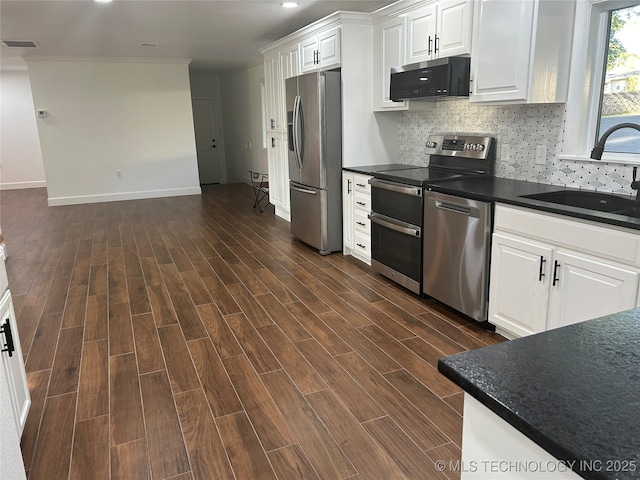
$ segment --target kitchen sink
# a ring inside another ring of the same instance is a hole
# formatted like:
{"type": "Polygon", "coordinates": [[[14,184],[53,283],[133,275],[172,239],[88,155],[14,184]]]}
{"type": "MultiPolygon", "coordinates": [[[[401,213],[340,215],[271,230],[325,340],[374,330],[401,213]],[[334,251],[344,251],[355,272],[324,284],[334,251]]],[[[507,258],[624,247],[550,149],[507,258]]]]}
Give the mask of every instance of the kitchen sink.
{"type": "Polygon", "coordinates": [[[636,217],[640,217],[640,201],[630,198],[620,197],[614,194],[585,191],[578,190],[574,191],[566,191],[548,192],[521,196],[524,198],[538,200],[546,202],[587,209],[596,211],[636,217]]]}

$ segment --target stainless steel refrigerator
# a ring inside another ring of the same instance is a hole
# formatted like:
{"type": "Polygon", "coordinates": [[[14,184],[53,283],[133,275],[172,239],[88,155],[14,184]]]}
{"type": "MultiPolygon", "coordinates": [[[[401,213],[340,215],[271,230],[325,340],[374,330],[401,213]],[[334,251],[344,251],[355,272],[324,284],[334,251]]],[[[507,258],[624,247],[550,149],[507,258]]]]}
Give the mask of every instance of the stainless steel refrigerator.
{"type": "Polygon", "coordinates": [[[339,71],[326,71],[307,74],[285,80],[288,132],[288,158],[290,186],[291,232],[293,236],[319,250],[320,254],[327,254],[342,249],[341,167],[342,161],[341,81],[339,71]]]}

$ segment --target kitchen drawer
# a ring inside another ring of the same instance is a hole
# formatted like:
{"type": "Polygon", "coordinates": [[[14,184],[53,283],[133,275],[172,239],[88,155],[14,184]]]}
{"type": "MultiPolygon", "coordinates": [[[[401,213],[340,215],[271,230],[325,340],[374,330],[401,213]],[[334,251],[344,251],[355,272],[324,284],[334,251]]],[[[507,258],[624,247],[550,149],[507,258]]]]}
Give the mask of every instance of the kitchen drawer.
{"type": "Polygon", "coordinates": [[[366,235],[370,235],[371,230],[370,221],[368,217],[368,213],[358,210],[354,210],[354,226],[356,232],[360,232],[366,235]]]}
{"type": "Polygon", "coordinates": [[[365,175],[354,174],[354,191],[370,195],[371,191],[371,186],[368,181],[373,177],[365,175]]]}
{"type": "Polygon", "coordinates": [[[356,191],[354,198],[354,207],[356,212],[359,211],[364,212],[368,215],[371,211],[371,196],[369,195],[363,194],[356,191]]]}
{"type": "Polygon", "coordinates": [[[578,219],[550,213],[540,213],[531,209],[500,205],[495,207],[495,217],[494,230],[514,233],[568,248],[577,251],[616,261],[628,265],[640,266],[640,239],[636,231],[614,226],[599,224],[592,221],[578,219]]]}
{"type": "Polygon", "coordinates": [[[367,262],[370,261],[371,255],[371,240],[370,235],[364,234],[358,231],[356,231],[354,235],[354,245],[353,254],[358,257],[362,259],[366,259],[367,262]]]}

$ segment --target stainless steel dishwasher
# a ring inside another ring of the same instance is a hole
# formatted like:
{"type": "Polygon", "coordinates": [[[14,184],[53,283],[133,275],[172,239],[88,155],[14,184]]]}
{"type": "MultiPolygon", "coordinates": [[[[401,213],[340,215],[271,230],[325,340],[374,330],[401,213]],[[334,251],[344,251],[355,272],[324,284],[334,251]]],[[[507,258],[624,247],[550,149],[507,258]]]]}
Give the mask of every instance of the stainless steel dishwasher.
{"type": "Polygon", "coordinates": [[[491,204],[450,195],[428,191],[424,197],[423,252],[423,292],[449,306],[478,321],[483,322],[487,320],[488,284],[491,226],[491,204]]]}

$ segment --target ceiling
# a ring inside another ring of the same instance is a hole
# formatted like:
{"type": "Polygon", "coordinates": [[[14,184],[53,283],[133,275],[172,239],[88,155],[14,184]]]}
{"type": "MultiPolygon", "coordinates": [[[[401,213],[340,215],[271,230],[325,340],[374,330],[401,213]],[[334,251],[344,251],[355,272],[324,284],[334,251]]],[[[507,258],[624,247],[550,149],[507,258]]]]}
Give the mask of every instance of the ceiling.
{"type": "Polygon", "coordinates": [[[300,7],[291,10],[281,7],[281,0],[115,0],[111,3],[98,3],[91,0],[1,0],[0,5],[0,31],[2,40],[35,41],[37,48],[11,48],[2,44],[0,52],[0,64],[3,69],[24,65],[21,55],[100,57],[175,58],[192,58],[191,68],[197,70],[222,71],[234,70],[260,60],[260,48],[310,23],[338,10],[372,12],[396,0],[299,0],[300,7]],[[158,47],[140,46],[141,43],[157,43],[158,47]]]}

